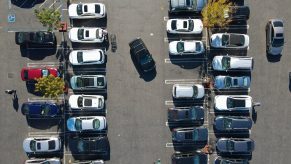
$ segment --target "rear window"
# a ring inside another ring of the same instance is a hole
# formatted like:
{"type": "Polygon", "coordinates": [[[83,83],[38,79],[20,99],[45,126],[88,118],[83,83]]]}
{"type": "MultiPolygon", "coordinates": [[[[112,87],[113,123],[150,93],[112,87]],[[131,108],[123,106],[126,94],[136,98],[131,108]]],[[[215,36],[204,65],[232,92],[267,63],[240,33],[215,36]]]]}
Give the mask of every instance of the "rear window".
{"type": "Polygon", "coordinates": [[[95,5],[95,13],[100,13],[100,5],[95,5]]]}

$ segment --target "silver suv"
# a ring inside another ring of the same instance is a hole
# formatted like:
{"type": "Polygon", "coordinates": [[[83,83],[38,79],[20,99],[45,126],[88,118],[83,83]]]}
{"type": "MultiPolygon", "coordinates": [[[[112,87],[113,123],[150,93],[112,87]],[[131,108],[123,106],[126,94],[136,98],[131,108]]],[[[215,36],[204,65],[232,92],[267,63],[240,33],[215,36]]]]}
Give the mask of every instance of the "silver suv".
{"type": "Polygon", "coordinates": [[[267,24],[266,27],[266,50],[268,54],[275,55],[279,55],[282,53],[284,42],[284,33],[283,20],[279,19],[270,19],[267,24]]]}

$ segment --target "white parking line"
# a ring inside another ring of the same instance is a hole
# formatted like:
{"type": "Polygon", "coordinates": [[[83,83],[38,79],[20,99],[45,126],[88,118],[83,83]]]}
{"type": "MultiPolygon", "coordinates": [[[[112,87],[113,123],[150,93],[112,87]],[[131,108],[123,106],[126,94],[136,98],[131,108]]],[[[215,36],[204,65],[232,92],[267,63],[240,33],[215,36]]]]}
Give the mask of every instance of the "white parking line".
{"type": "Polygon", "coordinates": [[[167,64],[178,63],[197,63],[206,62],[207,60],[207,58],[188,58],[178,59],[174,59],[167,58],[163,60],[165,61],[164,62],[167,64]]]}
{"type": "Polygon", "coordinates": [[[27,67],[38,67],[53,66],[59,66],[59,63],[51,62],[44,62],[40,63],[27,63],[27,67]]]}
{"type": "MultiPolygon", "coordinates": [[[[39,97],[31,97],[33,98],[28,98],[27,100],[28,102],[43,101],[56,102],[58,101],[49,98],[39,97]]],[[[58,98],[59,102],[60,101],[64,99],[64,98],[65,97],[61,96],[59,97],[58,98]]]]}
{"type": "Polygon", "coordinates": [[[50,8],[58,1],[54,0],[53,3],[48,7],[50,8]]]}
{"type": "Polygon", "coordinates": [[[60,6],[55,9],[58,10],[62,7],[62,3],[60,6]]]}
{"type": "Polygon", "coordinates": [[[177,84],[181,83],[186,84],[184,83],[188,84],[187,83],[191,84],[195,83],[193,84],[197,83],[201,83],[202,81],[202,79],[172,79],[168,80],[165,80],[165,84],[177,84]]]}
{"type": "MultiPolygon", "coordinates": [[[[175,101],[177,104],[184,104],[199,105],[204,105],[204,104],[202,101],[201,103],[199,102],[185,101],[175,101]]],[[[170,106],[174,105],[174,101],[171,100],[166,100],[165,103],[166,106],[170,106]]]]}

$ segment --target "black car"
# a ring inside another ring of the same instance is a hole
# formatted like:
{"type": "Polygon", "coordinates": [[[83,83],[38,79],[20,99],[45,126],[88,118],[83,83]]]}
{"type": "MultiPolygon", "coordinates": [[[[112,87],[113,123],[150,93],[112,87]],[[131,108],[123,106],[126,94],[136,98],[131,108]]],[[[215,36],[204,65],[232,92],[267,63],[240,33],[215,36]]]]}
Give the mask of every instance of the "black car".
{"type": "Polygon", "coordinates": [[[227,158],[217,157],[214,162],[214,164],[249,164],[249,163],[248,159],[237,159],[227,158]]]}
{"type": "Polygon", "coordinates": [[[251,154],[254,150],[255,146],[255,141],[249,138],[220,138],[216,143],[216,149],[219,154],[237,155],[247,155],[251,154]]]}
{"type": "Polygon", "coordinates": [[[228,8],[226,11],[225,9],[225,18],[228,18],[232,20],[247,20],[249,19],[250,11],[249,7],[247,6],[232,6],[231,8],[232,12],[229,12],[228,8]]]}
{"type": "Polygon", "coordinates": [[[131,49],[131,54],[132,54],[134,59],[138,64],[144,72],[148,72],[155,69],[155,62],[143,41],[142,40],[141,38],[137,38],[135,39],[129,43],[129,45],[131,49]]]}
{"type": "Polygon", "coordinates": [[[219,131],[228,132],[237,132],[246,131],[250,130],[252,126],[252,122],[251,118],[247,117],[235,116],[218,116],[215,118],[214,125],[215,130],[219,131]]]}
{"type": "Polygon", "coordinates": [[[168,122],[171,123],[176,123],[180,125],[180,126],[187,125],[192,124],[190,125],[203,124],[204,120],[204,108],[201,106],[193,106],[191,107],[179,107],[169,108],[168,111],[168,122]]]}
{"type": "Polygon", "coordinates": [[[204,145],[207,143],[208,139],[208,132],[207,128],[203,127],[199,127],[197,128],[179,128],[173,129],[172,134],[172,138],[173,142],[186,143],[191,146],[192,145],[204,145]]]}
{"type": "Polygon", "coordinates": [[[15,36],[16,44],[20,45],[29,43],[29,44],[46,45],[52,45],[56,44],[56,38],[53,32],[49,32],[39,31],[37,32],[17,32],[15,36]]]}
{"type": "Polygon", "coordinates": [[[207,155],[198,153],[192,154],[194,153],[180,154],[174,153],[176,154],[173,154],[171,158],[172,158],[172,164],[207,164],[207,155]]]}

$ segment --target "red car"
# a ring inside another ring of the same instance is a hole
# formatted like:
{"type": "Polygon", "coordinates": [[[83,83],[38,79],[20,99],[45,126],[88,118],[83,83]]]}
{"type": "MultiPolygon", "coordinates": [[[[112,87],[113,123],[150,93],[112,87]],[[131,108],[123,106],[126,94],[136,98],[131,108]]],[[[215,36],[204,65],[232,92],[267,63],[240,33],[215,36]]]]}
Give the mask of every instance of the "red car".
{"type": "Polygon", "coordinates": [[[50,68],[44,67],[42,68],[22,68],[21,73],[21,77],[23,81],[27,81],[34,80],[38,78],[45,77],[51,74],[52,75],[55,77],[59,77],[60,75],[60,73],[57,68],[50,68]]]}

